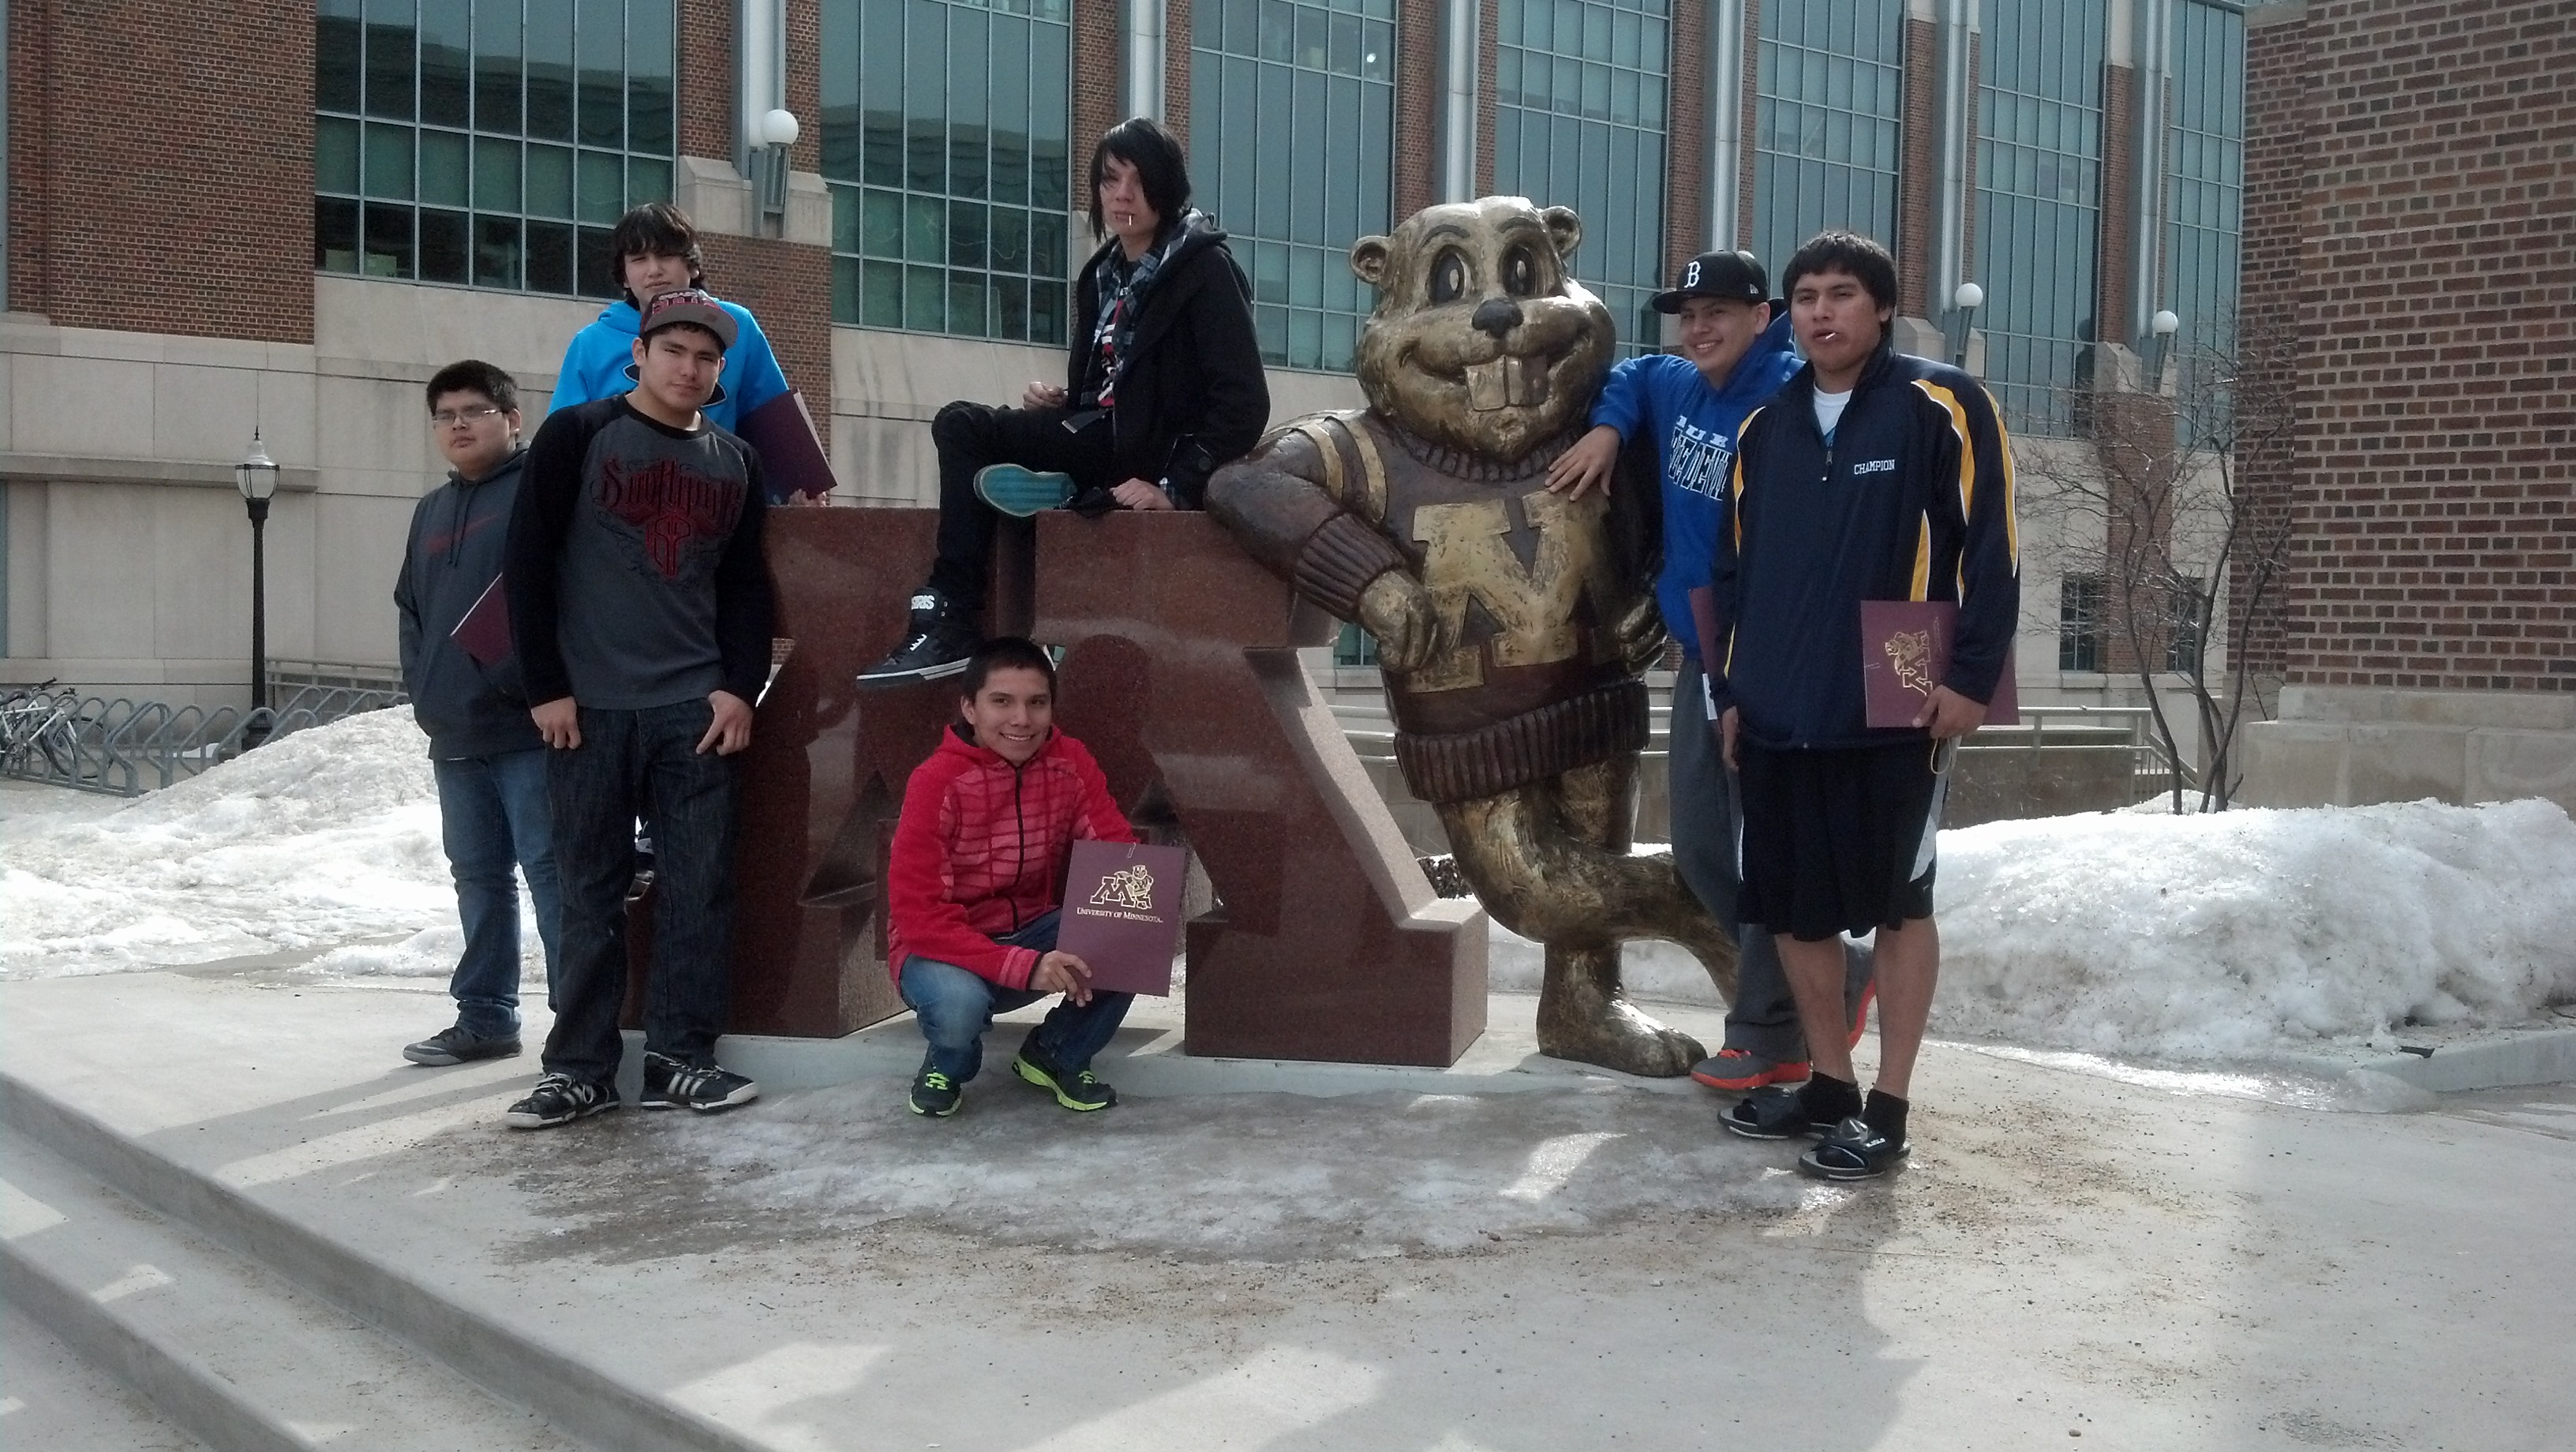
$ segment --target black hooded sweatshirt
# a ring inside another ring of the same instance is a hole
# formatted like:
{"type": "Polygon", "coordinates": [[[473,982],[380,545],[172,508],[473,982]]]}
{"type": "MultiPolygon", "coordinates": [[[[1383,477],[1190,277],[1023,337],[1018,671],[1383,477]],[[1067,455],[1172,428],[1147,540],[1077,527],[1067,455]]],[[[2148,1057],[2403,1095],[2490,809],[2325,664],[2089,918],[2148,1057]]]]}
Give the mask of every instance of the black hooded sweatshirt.
{"type": "MultiPolygon", "coordinates": [[[[1183,237],[1139,303],[1129,357],[1115,390],[1114,478],[1168,482],[1178,504],[1201,508],[1206,481],[1216,468],[1248,452],[1268,425],[1270,402],[1250,305],[1250,286],[1225,245],[1225,233],[1193,211],[1182,218],[1183,237]]],[[[1067,397],[1082,397],[1097,355],[1094,336],[1100,316],[1096,275],[1120,243],[1113,236],[1086,262],[1073,287],[1076,316],[1070,339],[1067,397]]]]}
{"type": "Polygon", "coordinates": [[[457,625],[499,575],[526,455],[521,448],[477,482],[455,475],[417,502],[394,594],[399,613],[401,666],[404,684],[434,760],[474,757],[542,747],[524,696],[515,654],[488,668],[477,664],[451,636],[457,625]]]}

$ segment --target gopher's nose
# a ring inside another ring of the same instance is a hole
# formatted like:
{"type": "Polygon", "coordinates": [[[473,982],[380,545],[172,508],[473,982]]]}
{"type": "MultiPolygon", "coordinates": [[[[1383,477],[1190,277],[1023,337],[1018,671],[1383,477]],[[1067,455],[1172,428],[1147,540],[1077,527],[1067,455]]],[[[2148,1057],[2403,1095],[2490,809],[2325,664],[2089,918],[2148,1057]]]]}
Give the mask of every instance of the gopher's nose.
{"type": "Polygon", "coordinates": [[[1471,326],[1500,340],[1521,323],[1523,314],[1517,303],[1508,297],[1493,297],[1482,302],[1471,315],[1471,326]]]}

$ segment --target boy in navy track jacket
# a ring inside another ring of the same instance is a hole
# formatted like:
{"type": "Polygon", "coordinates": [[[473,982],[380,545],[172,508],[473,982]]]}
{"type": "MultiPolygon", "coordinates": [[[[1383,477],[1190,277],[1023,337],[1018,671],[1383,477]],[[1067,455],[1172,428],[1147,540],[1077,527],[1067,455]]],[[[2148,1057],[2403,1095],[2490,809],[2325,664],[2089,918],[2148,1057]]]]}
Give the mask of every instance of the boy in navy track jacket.
{"type": "Polygon", "coordinates": [[[1712,571],[1711,691],[1743,793],[1741,918],[1773,933],[1813,1052],[1814,1074],[1800,1090],[1749,1097],[1727,1114],[1729,1128],[1756,1138],[1823,1137],[1799,1162],[1812,1173],[1849,1180],[1883,1174],[1906,1155],[1906,1099],[1937,976],[1938,940],[1931,909],[1936,837],[1951,743],[1979,726],[2007,663],[2019,607],[2012,465],[1994,403],[1970,374],[1892,351],[1886,334],[1895,304],[1894,262],[1874,240],[1830,231],[1804,245],[1785,270],[1794,328],[1810,363],[1743,427],[1712,571]],[[1961,608],[1948,672],[1910,728],[1871,729],[1866,723],[1859,614],[1862,600],[1952,601],[1961,608]],[[1874,933],[1882,1049],[1877,1086],[1863,1100],[1841,1034],[1842,934],[1874,933]]]}
{"type": "MultiPolygon", "coordinates": [[[[1702,903],[1738,936],[1738,979],[1720,1052],[1694,1066],[1693,1078],[1720,1090],[1741,1091],[1804,1081],[1810,1070],[1795,1006],[1768,931],[1739,925],[1735,784],[1721,759],[1706,689],[1692,595],[1705,599],[1737,434],[1746,416],[1798,371],[1787,313],[1772,308],[1766,272],[1751,252],[1704,253],[1682,267],[1672,289],[1651,300],[1656,310],[1678,316],[1680,351],[1629,358],[1613,368],[1591,414],[1592,429],[1550,471],[1551,490],[1606,487],[1618,454],[1630,444],[1650,440],[1659,457],[1662,562],[1655,593],[1667,632],[1684,652],[1672,699],[1668,765],[1672,845],[1677,868],[1702,903]]],[[[1870,977],[1868,952],[1854,947],[1847,954],[1847,994],[1856,1024],[1866,1011],[1870,977]]]]}

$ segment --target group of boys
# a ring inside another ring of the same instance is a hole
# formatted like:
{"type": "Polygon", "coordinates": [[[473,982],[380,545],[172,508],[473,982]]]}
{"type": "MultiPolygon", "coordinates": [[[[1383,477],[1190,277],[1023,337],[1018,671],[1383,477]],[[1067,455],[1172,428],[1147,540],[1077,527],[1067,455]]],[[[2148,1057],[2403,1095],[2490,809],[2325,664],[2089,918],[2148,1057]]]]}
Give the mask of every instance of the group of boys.
{"type": "MultiPolygon", "coordinates": [[[[1683,657],[1672,722],[1673,845],[1684,878],[1715,915],[1737,927],[1742,967],[1724,1044],[1693,1077],[1744,1094],[1722,1121],[1749,1138],[1816,1138],[1801,1167],[1835,1179],[1883,1175],[1907,1154],[1907,1096],[1937,971],[1933,851],[1951,746],[1981,722],[2005,664],[2019,598],[2010,460],[1991,400],[1969,374],[1892,350],[1896,268],[1877,242],[1829,231],[1802,247],[1783,270],[1784,309],[1750,252],[1698,256],[1653,306],[1678,318],[1680,349],[1615,367],[1582,436],[1550,468],[1549,488],[1575,496],[1608,487],[1623,448],[1651,438],[1660,454],[1664,551],[1656,596],[1683,657]],[[1862,706],[1859,600],[1946,599],[1961,607],[1948,673],[1910,728],[1871,729],[1862,706]],[[1874,998],[1882,1030],[1878,1082],[1864,1097],[1850,1059],[1874,998]]],[[[453,364],[429,385],[431,417],[454,474],[419,506],[400,584],[404,673],[431,748],[466,937],[455,1026],[405,1051],[416,1063],[445,1064],[518,1053],[516,864],[534,897],[556,1017],[537,1088],[508,1111],[511,1126],[543,1128],[615,1107],[633,824],[652,823],[657,904],[641,1104],[717,1112],[755,1099],[758,1087],[713,1059],[726,1005],[736,773],[767,667],[772,605],[759,545],[766,499],[757,455],[725,429],[718,375],[772,396],[785,386],[749,313],[708,296],[684,218],[658,207],[621,222],[616,253],[628,296],[574,343],[547,423],[522,451],[514,383],[488,363],[453,364]],[[467,661],[450,634],[500,577],[515,651],[498,666],[467,661]]],[[[958,718],[908,788],[891,853],[888,960],[929,1044],[908,1102],[924,1116],[955,1112],[993,1014],[1063,995],[1013,1058],[1013,1072],[1077,1111],[1116,1103],[1091,1066],[1128,1008],[1128,995],[1090,989],[1088,965],[1053,946],[1064,856],[1076,839],[1134,840],[1089,753],[1053,727],[1054,663],[1036,644],[986,640],[966,658],[958,718]]]]}

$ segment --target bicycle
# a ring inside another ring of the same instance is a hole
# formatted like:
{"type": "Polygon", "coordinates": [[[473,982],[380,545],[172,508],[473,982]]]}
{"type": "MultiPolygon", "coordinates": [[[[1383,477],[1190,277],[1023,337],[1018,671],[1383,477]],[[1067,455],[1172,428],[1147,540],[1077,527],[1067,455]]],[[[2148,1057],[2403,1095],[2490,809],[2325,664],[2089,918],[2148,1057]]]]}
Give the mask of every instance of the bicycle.
{"type": "Polygon", "coordinates": [[[72,778],[78,757],[77,720],[79,698],[75,689],[56,690],[57,680],[50,679],[34,687],[21,689],[0,702],[0,772],[17,776],[72,778]],[[42,757],[46,770],[34,770],[36,757],[42,757]]]}

